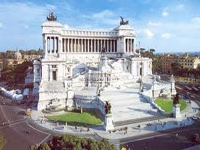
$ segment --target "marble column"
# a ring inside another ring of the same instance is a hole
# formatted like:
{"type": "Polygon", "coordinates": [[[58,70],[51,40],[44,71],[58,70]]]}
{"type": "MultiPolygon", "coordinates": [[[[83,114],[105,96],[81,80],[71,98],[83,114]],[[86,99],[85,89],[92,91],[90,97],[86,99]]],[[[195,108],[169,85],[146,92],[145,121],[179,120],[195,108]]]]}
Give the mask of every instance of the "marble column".
{"type": "Polygon", "coordinates": [[[43,39],[43,48],[45,52],[45,57],[46,57],[48,52],[47,49],[47,38],[44,34],[43,39]]]}
{"type": "Polygon", "coordinates": [[[59,38],[57,36],[56,40],[57,52],[58,54],[59,50],[59,38]]]}
{"type": "Polygon", "coordinates": [[[58,53],[62,52],[61,51],[62,42],[62,38],[58,37],[57,40],[58,44],[57,42],[58,49],[58,53]]]}
{"type": "Polygon", "coordinates": [[[132,39],[132,53],[134,53],[134,39],[132,39]]]}
{"type": "Polygon", "coordinates": [[[74,47],[75,39],[72,39],[72,52],[76,51],[75,50],[74,47]]]}
{"type": "Polygon", "coordinates": [[[63,38],[63,52],[66,52],[66,40],[67,39],[63,38]]]}
{"type": "Polygon", "coordinates": [[[89,48],[88,52],[91,52],[91,40],[90,38],[88,44],[89,42],[89,48]]]}
{"type": "Polygon", "coordinates": [[[50,37],[49,40],[49,45],[50,55],[52,52],[52,37],[50,37]]]}
{"type": "Polygon", "coordinates": [[[83,49],[82,51],[83,46],[82,43],[82,39],[80,39],[80,53],[82,53],[83,49]]]}
{"type": "Polygon", "coordinates": [[[74,52],[77,52],[78,51],[77,46],[77,39],[75,39],[75,46],[74,50],[75,48],[74,52]]]}
{"type": "Polygon", "coordinates": [[[68,41],[68,45],[69,47],[68,52],[71,52],[71,47],[70,46],[71,42],[70,44],[71,40],[69,37],[68,41]]]}
{"type": "Polygon", "coordinates": [[[89,52],[89,39],[87,39],[87,52],[89,52]]]}
{"type": "Polygon", "coordinates": [[[97,44],[97,52],[99,52],[99,40],[98,39],[96,40],[97,44]]]}
{"type": "Polygon", "coordinates": [[[127,52],[129,52],[129,39],[127,39],[127,52]]]}
{"type": "Polygon", "coordinates": [[[50,41],[49,43],[49,37],[47,37],[47,50],[49,54],[49,45],[50,41]]]}
{"type": "Polygon", "coordinates": [[[77,52],[80,52],[80,48],[79,43],[80,45],[79,39],[77,39],[77,52]]]}
{"type": "Polygon", "coordinates": [[[133,44],[132,39],[130,39],[131,46],[130,51],[132,54],[133,44]]]}
{"type": "Polygon", "coordinates": [[[67,52],[69,52],[69,39],[67,37],[66,41],[67,39],[67,52]]]}
{"type": "Polygon", "coordinates": [[[114,44],[115,48],[114,52],[117,52],[117,38],[115,41],[115,46],[114,44]]]}
{"type": "Polygon", "coordinates": [[[57,37],[54,38],[55,42],[54,40],[55,45],[55,49],[54,53],[57,53],[57,37]]]}
{"type": "Polygon", "coordinates": [[[106,42],[107,46],[107,52],[110,52],[109,44],[109,40],[108,38],[106,42]]]}
{"type": "Polygon", "coordinates": [[[116,40],[113,40],[113,52],[115,52],[115,44],[116,40]]]}

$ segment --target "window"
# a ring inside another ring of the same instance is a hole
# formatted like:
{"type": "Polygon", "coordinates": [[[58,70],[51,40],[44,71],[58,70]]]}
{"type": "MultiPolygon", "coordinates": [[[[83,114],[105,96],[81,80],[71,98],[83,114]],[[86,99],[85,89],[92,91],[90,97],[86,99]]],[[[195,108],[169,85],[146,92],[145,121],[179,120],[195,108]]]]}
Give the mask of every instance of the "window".
{"type": "Polygon", "coordinates": [[[56,65],[52,65],[52,68],[56,68],[56,65]]]}

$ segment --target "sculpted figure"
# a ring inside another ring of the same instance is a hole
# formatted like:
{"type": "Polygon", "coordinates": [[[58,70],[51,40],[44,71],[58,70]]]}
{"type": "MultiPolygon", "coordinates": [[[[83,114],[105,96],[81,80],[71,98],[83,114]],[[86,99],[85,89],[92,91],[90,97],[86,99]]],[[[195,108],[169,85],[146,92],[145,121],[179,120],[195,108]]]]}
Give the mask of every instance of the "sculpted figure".
{"type": "Polygon", "coordinates": [[[104,107],[105,107],[105,110],[106,114],[112,113],[111,112],[111,105],[107,100],[106,103],[104,107]]]}
{"type": "Polygon", "coordinates": [[[179,93],[177,93],[173,100],[173,104],[179,104],[179,93]]]}

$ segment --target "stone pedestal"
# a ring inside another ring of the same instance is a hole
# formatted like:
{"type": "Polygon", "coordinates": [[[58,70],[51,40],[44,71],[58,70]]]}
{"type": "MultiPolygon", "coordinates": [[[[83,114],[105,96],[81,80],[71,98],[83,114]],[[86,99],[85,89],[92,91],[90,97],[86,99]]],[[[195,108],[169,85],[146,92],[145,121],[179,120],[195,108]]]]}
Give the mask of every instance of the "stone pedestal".
{"type": "Polygon", "coordinates": [[[171,86],[171,92],[170,90],[171,94],[172,95],[176,95],[175,82],[174,77],[173,79],[173,75],[172,75],[170,80],[171,86]]]}
{"type": "Polygon", "coordinates": [[[113,119],[112,114],[107,114],[105,118],[104,127],[106,130],[107,131],[115,129],[114,128],[113,119]]]}
{"type": "Polygon", "coordinates": [[[67,105],[66,103],[67,110],[73,110],[74,108],[74,102],[73,98],[74,96],[74,92],[70,90],[68,90],[67,93],[67,105]]]}
{"type": "Polygon", "coordinates": [[[180,111],[180,104],[174,104],[173,107],[173,117],[176,118],[181,118],[182,117],[180,111]]]}
{"type": "Polygon", "coordinates": [[[91,87],[91,70],[89,70],[88,75],[88,87],[91,87]]]}

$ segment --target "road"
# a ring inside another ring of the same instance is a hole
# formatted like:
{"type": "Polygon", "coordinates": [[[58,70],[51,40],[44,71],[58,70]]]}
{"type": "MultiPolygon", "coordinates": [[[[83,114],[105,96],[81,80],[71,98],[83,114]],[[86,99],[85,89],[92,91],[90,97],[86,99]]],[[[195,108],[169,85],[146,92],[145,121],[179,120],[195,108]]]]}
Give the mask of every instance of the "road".
{"type": "Polygon", "coordinates": [[[28,146],[38,143],[40,143],[47,140],[51,137],[51,133],[43,131],[39,127],[34,125],[30,125],[29,120],[31,119],[27,119],[23,112],[25,110],[11,103],[11,100],[5,99],[7,98],[0,97],[0,131],[6,139],[6,143],[3,149],[4,150],[26,150],[30,147],[28,146]],[[7,124],[9,125],[1,125],[5,122],[9,123],[7,124]],[[2,104],[5,103],[5,105],[2,104]]]}

